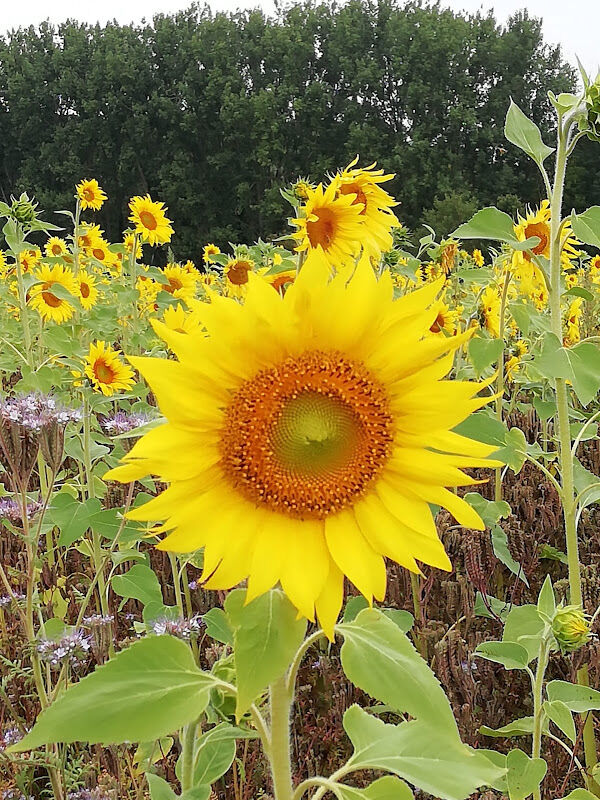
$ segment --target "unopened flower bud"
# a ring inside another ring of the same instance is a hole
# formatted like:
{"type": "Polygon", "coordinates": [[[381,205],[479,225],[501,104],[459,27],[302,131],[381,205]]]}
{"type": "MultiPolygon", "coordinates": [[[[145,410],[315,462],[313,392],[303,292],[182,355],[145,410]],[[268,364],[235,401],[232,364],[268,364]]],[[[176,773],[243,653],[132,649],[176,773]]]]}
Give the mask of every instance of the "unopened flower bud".
{"type": "Polygon", "coordinates": [[[38,204],[34,202],[28,197],[27,193],[23,193],[18,200],[14,199],[13,200],[10,210],[10,215],[15,221],[25,225],[31,224],[36,219],[36,209],[38,204]]]}
{"type": "Polygon", "coordinates": [[[591,638],[589,619],[585,614],[580,606],[569,605],[557,609],[552,622],[552,631],[560,648],[564,652],[573,652],[584,646],[591,638]]]}

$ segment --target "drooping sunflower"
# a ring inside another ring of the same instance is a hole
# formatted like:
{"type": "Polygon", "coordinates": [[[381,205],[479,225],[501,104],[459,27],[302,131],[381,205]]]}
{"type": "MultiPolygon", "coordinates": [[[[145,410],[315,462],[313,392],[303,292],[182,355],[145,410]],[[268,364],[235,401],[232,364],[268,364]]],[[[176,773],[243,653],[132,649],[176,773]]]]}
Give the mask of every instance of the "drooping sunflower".
{"type": "Polygon", "coordinates": [[[239,298],[244,296],[246,292],[249,280],[249,274],[255,269],[255,262],[249,258],[243,257],[236,257],[228,260],[224,268],[225,284],[225,293],[229,296],[237,297],[239,298]]]}
{"type": "Polygon", "coordinates": [[[394,174],[384,174],[383,169],[376,169],[376,162],[364,168],[357,167],[358,155],[339,175],[339,192],[343,195],[354,195],[353,203],[362,205],[361,212],[363,224],[363,230],[361,239],[365,252],[377,259],[382,253],[391,249],[393,245],[392,229],[400,227],[399,221],[391,209],[399,204],[380,185],[393,179],[394,174]]]}
{"type": "Polygon", "coordinates": [[[60,324],[70,319],[76,311],[73,303],[57,292],[53,292],[53,288],[57,286],[63,287],[71,295],[78,296],[78,288],[73,273],[60,264],[56,264],[52,267],[47,264],[42,263],[34,275],[38,282],[30,289],[28,304],[38,312],[44,321],[50,320],[60,324]]]}
{"type": "Polygon", "coordinates": [[[360,249],[365,232],[362,215],[363,204],[355,202],[355,194],[339,194],[340,179],[337,175],[325,190],[321,183],[314,190],[308,189],[308,197],[301,209],[301,216],[290,221],[298,229],[291,235],[298,243],[295,249],[300,252],[322,251],[330,264],[339,267],[353,261],[360,249]]]}
{"type": "Polygon", "coordinates": [[[97,179],[85,179],[76,186],[76,196],[79,200],[82,210],[86,210],[89,208],[96,211],[100,209],[107,198],[107,196],[98,183],[97,179]]]}
{"type": "Polygon", "coordinates": [[[221,252],[219,247],[212,243],[209,243],[203,247],[203,260],[205,264],[209,264],[214,263],[214,259],[212,257],[219,254],[221,252]]]}
{"type": "Polygon", "coordinates": [[[66,241],[59,237],[54,236],[49,238],[45,245],[45,252],[47,257],[59,257],[68,253],[68,249],[66,241]]]}
{"type": "Polygon", "coordinates": [[[295,280],[297,276],[297,271],[295,270],[285,270],[272,275],[266,275],[265,278],[272,287],[279,293],[283,294],[295,280]]]}
{"type": "Polygon", "coordinates": [[[132,198],[129,203],[130,214],[129,221],[134,224],[135,231],[141,238],[143,242],[147,242],[151,245],[161,244],[169,242],[174,232],[169,220],[166,216],[164,203],[153,201],[148,193],[145,197],[137,196],[132,198]]]}
{"type": "Polygon", "coordinates": [[[123,242],[124,247],[127,253],[131,255],[134,245],[137,239],[136,252],[136,259],[141,259],[143,254],[142,245],[139,238],[134,233],[129,231],[124,233],[123,242]]]}
{"type": "Polygon", "coordinates": [[[42,256],[41,250],[37,247],[34,247],[23,251],[19,255],[19,259],[21,268],[24,273],[29,273],[38,266],[41,260],[42,256]]]}
{"type": "Polygon", "coordinates": [[[439,308],[437,316],[430,327],[430,332],[433,334],[442,334],[445,332],[453,336],[457,329],[457,322],[459,315],[458,311],[450,308],[445,302],[441,301],[438,308],[439,308]]]}
{"type": "Polygon", "coordinates": [[[196,291],[196,276],[178,264],[172,263],[161,269],[165,280],[159,287],[176,298],[184,301],[188,301],[194,298],[196,291]]]}
{"type": "Polygon", "coordinates": [[[479,309],[482,326],[488,331],[493,338],[498,338],[500,335],[500,318],[501,302],[500,297],[497,291],[494,287],[487,287],[481,295],[479,302],[479,309]]]}
{"type": "Polygon", "coordinates": [[[120,351],[116,350],[110,345],[101,340],[91,344],[85,362],[84,372],[91,382],[94,389],[106,396],[111,396],[117,392],[130,390],[134,384],[134,374],[132,369],[122,361],[120,351]]]}
{"type": "Polygon", "coordinates": [[[85,251],[92,250],[95,246],[100,245],[104,242],[103,238],[103,232],[98,225],[89,225],[84,223],[79,227],[78,244],[79,248],[85,251]]]}
{"type": "Polygon", "coordinates": [[[493,448],[453,432],[454,427],[490,399],[477,396],[483,384],[442,380],[452,367],[454,351],[468,340],[469,333],[451,337],[432,337],[427,334],[440,309],[434,299],[442,286],[430,285],[394,301],[390,275],[377,280],[368,258],[362,259],[350,281],[341,273],[330,280],[329,264],[322,254],[310,254],[296,281],[283,297],[252,273],[244,305],[218,295],[197,307],[203,328],[188,334],[175,333],[156,321],[154,326],[179,361],[142,357],[129,358],[149,383],[168,422],[145,435],[126,456],[123,463],[104,477],[126,482],[154,473],[170,488],[128,516],[137,520],[165,520],[160,530],[170,532],[158,545],[163,550],[186,552],[204,548],[203,580],[207,588],[229,588],[248,578],[249,601],[279,583],[302,615],[319,619],[330,637],[342,603],[344,575],[369,599],[383,600],[386,588],[386,557],[417,573],[419,561],[448,570],[451,564],[439,539],[428,503],[445,506],[463,525],[483,529],[483,523],[471,506],[447,488],[476,483],[461,468],[498,465],[487,459],[493,448]]]}
{"type": "MultiPolygon", "coordinates": [[[[538,237],[540,242],[532,247],[531,253],[548,258],[550,254],[550,247],[551,231],[550,227],[551,217],[550,202],[545,198],[536,211],[528,210],[524,218],[519,215],[517,223],[514,227],[515,235],[520,242],[532,237],[538,237]]],[[[564,266],[570,266],[571,261],[578,256],[580,243],[573,234],[570,222],[566,222],[563,226],[562,233],[562,238],[564,242],[561,252],[561,261],[564,266]]],[[[528,251],[515,251],[513,258],[513,263],[524,259],[530,262],[531,256],[528,251]]]]}
{"type": "Polygon", "coordinates": [[[97,303],[99,292],[96,286],[96,278],[85,270],[80,269],[77,275],[76,280],[78,288],[78,294],[81,305],[86,311],[90,309],[97,303]]]}

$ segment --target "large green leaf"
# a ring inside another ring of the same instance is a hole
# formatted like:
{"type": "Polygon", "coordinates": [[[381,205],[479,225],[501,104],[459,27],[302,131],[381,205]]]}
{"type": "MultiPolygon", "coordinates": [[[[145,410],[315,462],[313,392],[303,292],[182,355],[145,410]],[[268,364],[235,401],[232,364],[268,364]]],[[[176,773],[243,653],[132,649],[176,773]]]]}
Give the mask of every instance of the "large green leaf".
{"type": "Polygon", "coordinates": [[[246,591],[237,589],[227,596],[225,608],[234,636],[234,657],[236,672],[237,698],[236,714],[239,719],[269,684],[284,675],[295,653],[303,641],[306,629],[306,621],[297,617],[297,611],[281,591],[273,590],[245,605],[246,591]]]}
{"type": "Polygon", "coordinates": [[[520,108],[512,100],[506,116],[504,132],[507,139],[525,152],[537,163],[541,164],[555,150],[543,142],[540,130],[536,124],[526,116],[520,108]]]}
{"type": "Polygon", "coordinates": [[[596,396],[600,387],[600,349],[591,342],[582,342],[570,348],[563,347],[559,339],[553,333],[548,333],[544,338],[541,352],[535,359],[533,363],[543,376],[550,379],[557,378],[562,378],[570,381],[580,402],[585,406],[596,396]]]}
{"type": "Polygon", "coordinates": [[[142,742],[157,739],[180,728],[198,717],[207,706],[214,678],[196,667],[190,648],[183,642],[171,636],[153,636],[138,641],[71,687],[40,715],[31,732],[13,748],[16,752],[32,749],[46,743],[79,741],[106,744],[128,742],[142,742]]]}
{"type": "Polygon", "coordinates": [[[336,784],[334,791],[339,800],[413,800],[414,794],[408,785],[396,777],[389,775],[378,779],[365,788],[359,789],[342,784],[336,784]]]}
{"type": "Polygon", "coordinates": [[[135,598],[145,606],[151,603],[156,603],[162,605],[163,600],[161,588],[155,572],[144,564],[134,564],[125,575],[115,575],[112,579],[111,585],[116,594],[125,599],[135,598]]]}
{"type": "Polygon", "coordinates": [[[572,214],[571,221],[574,234],[584,243],[600,248],[600,206],[592,206],[581,214],[572,214]]]}
{"type": "Polygon", "coordinates": [[[237,730],[231,726],[225,724],[211,729],[197,739],[194,750],[194,783],[199,785],[206,784],[212,784],[228,771],[235,757],[236,749],[236,743],[235,736],[230,735],[230,729],[237,730]]]}
{"type": "Polygon", "coordinates": [[[501,664],[508,670],[521,669],[523,670],[527,668],[529,659],[527,650],[521,645],[514,642],[494,641],[489,641],[478,645],[475,651],[475,654],[489,661],[501,664]]]}
{"type": "Polygon", "coordinates": [[[528,661],[534,660],[538,655],[540,643],[544,630],[544,624],[539,616],[536,605],[525,605],[513,607],[507,617],[503,633],[503,642],[515,642],[523,646],[528,651],[528,661]]]}
{"type": "Polygon", "coordinates": [[[509,738],[515,736],[531,735],[533,733],[534,719],[531,715],[513,721],[501,727],[496,729],[485,726],[481,726],[480,731],[484,735],[496,738],[509,738]]]}
{"type": "Polygon", "coordinates": [[[504,772],[482,754],[461,743],[459,739],[451,739],[443,735],[439,728],[418,720],[395,725],[387,724],[355,705],[345,712],[343,724],[355,750],[347,765],[357,769],[378,769],[390,772],[406,780],[424,791],[444,800],[462,800],[481,786],[489,786],[500,778],[504,772]]]}
{"type": "Polygon", "coordinates": [[[545,701],[543,705],[544,711],[548,718],[574,743],[576,739],[576,730],[575,725],[571,711],[563,701],[558,700],[552,701],[545,701]]]}
{"type": "Polygon", "coordinates": [[[554,680],[547,684],[547,695],[549,702],[562,701],[570,711],[577,713],[585,713],[592,710],[600,710],[600,691],[568,682],[558,680],[554,680]]]}
{"type": "Polygon", "coordinates": [[[486,368],[497,362],[501,356],[504,348],[504,341],[501,339],[490,339],[482,336],[478,336],[471,339],[468,346],[469,357],[473,365],[478,376],[482,374],[486,368]]]}
{"type": "Polygon", "coordinates": [[[509,796],[510,800],[524,800],[536,790],[545,776],[547,769],[546,761],[540,758],[531,759],[522,751],[517,749],[509,752],[506,763],[508,768],[507,781],[509,796]]]}
{"type": "Polygon", "coordinates": [[[522,242],[518,240],[515,234],[513,221],[509,215],[494,207],[487,207],[475,213],[470,221],[460,226],[453,232],[452,236],[461,239],[489,239],[508,243],[514,250],[527,250],[539,243],[538,237],[533,237],[522,242]]]}
{"type": "Polygon", "coordinates": [[[456,723],[449,703],[437,679],[424,660],[419,656],[411,642],[398,626],[377,609],[365,609],[351,622],[338,624],[335,630],[345,638],[341,650],[341,663],[347,677],[359,688],[398,711],[407,712],[412,716],[428,722],[457,736],[456,723]]]}

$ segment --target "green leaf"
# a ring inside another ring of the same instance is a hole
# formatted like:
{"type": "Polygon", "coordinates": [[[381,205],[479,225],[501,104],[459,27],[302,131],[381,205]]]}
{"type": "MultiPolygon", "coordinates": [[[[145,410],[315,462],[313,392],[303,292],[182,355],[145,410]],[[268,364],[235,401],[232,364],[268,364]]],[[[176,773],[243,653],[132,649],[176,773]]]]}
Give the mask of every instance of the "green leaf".
{"type": "Polygon", "coordinates": [[[583,788],[577,788],[572,791],[566,796],[559,800],[597,800],[596,796],[587,790],[583,788]]]}
{"type": "Polygon", "coordinates": [[[509,215],[494,207],[487,207],[479,211],[467,222],[457,228],[450,236],[462,239],[489,239],[508,243],[515,250],[527,250],[539,243],[539,237],[533,237],[522,242],[518,240],[515,234],[513,221],[509,215]]]}
{"type": "Polygon", "coordinates": [[[469,357],[473,365],[478,376],[479,376],[490,366],[498,361],[504,349],[504,341],[501,339],[490,339],[480,336],[471,339],[468,346],[469,357]]]}
{"type": "Polygon", "coordinates": [[[236,749],[236,742],[235,737],[231,736],[228,730],[233,727],[226,724],[222,730],[220,724],[205,733],[196,740],[194,751],[194,783],[200,785],[211,785],[228,771],[235,757],[236,749]]]}
{"type": "Polygon", "coordinates": [[[177,800],[178,796],[169,784],[169,783],[159,776],[152,773],[146,773],[146,777],[150,791],[150,796],[151,800],[177,800]]]}
{"type": "Polygon", "coordinates": [[[508,538],[506,532],[497,524],[491,528],[491,536],[493,551],[497,558],[517,577],[527,586],[529,586],[528,580],[524,573],[522,565],[514,559],[510,552],[508,544],[508,538]]]}
{"type": "Polygon", "coordinates": [[[517,749],[510,752],[507,756],[507,764],[508,770],[507,781],[510,800],[524,800],[536,790],[546,775],[547,767],[546,763],[542,758],[531,759],[522,751],[517,749]]]}
{"type": "Polygon", "coordinates": [[[571,712],[578,713],[585,713],[592,710],[600,710],[600,692],[591,688],[563,681],[556,680],[548,683],[546,690],[548,700],[552,702],[557,701],[562,701],[571,712]]]}
{"type": "Polygon", "coordinates": [[[512,100],[506,116],[504,132],[507,139],[521,149],[534,160],[540,166],[544,160],[555,150],[543,142],[540,130],[536,124],[526,116],[520,108],[512,100]]]}
{"type": "Polygon", "coordinates": [[[488,595],[484,598],[481,592],[476,592],[474,614],[477,616],[493,619],[494,615],[504,621],[511,609],[511,605],[509,601],[504,600],[488,595]],[[493,613],[490,613],[490,608],[493,613]]]}
{"type": "Polygon", "coordinates": [[[539,651],[539,646],[544,630],[544,624],[540,618],[535,605],[525,605],[523,606],[516,606],[512,608],[506,619],[502,641],[507,642],[515,642],[522,645],[527,651],[529,662],[536,658],[539,651]]]}
{"type": "Polygon", "coordinates": [[[335,630],[345,638],[341,650],[341,662],[345,674],[354,685],[391,707],[457,735],[456,723],[449,703],[437,679],[426,663],[418,654],[407,636],[378,609],[365,609],[359,613],[354,621],[337,625],[335,630]]]}
{"type": "Polygon", "coordinates": [[[544,701],[543,708],[547,716],[567,737],[571,742],[575,743],[577,735],[575,725],[571,711],[563,701],[558,700],[552,701],[544,701]]]}
{"type": "Polygon", "coordinates": [[[478,440],[487,444],[500,446],[504,445],[507,429],[503,423],[494,416],[492,411],[488,409],[484,409],[470,415],[464,422],[459,424],[454,430],[461,435],[478,440]]]}
{"type": "Polygon", "coordinates": [[[550,379],[557,378],[562,378],[570,381],[577,396],[582,405],[587,406],[590,401],[595,398],[600,388],[600,349],[591,342],[582,342],[571,348],[563,348],[560,341],[553,333],[548,333],[544,338],[541,352],[535,359],[533,363],[543,376],[550,379]]]}
{"type": "Polygon", "coordinates": [[[515,474],[518,474],[522,468],[526,458],[528,444],[524,433],[520,428],[514,427],[505,433],[504,441],[503,445],[492,455],[497,458],[509,466],[515,474]]]}
{"type": "Polygon", "coordinates": [[[556,610],[556,602],[551,579],[549,575],[547,575],[539,594],[537,605],[538,616],[546,623],[551,624],[556,610]]]}
{"type": "Polygon", "coordinates": [[[134,564],[125,575],[115,575],[112,579],[111,585],[116,594],[125,599],[135,598],[145,606],[151,603],[157,603],[162,605],[163,601],[161,588],[155,572],[144,564],[134,564]]]}
{"type": "Polygon", "coordinates": [[[68,547],[83,536],[90,526],[90,521],[94,514],[101,510],[101,502],[95,498],[90,498],[83,502],[78,500],[66,491],[60,491],[53,498],[47,512],[47,521],[61,529],[58,544],[62,547],[68,547]]]}
{"type": "Polygon", "coordinates": [[[556,403],[554,400],[550,401],[545,401],[537,396],[533,398],[533,405],[540,420],[544,421],[556,415],[557,411],[556,403]]]}
{"type": "Polygon", "coordinates": [[[369,607],[369,602],[361,595],[348,597],[344,610],[342,620],[344,622],[352,622],[361,610],[369,607]]]}
{"type": "Polygon", "coordinates": [[[284,675],[295,653],[302,643],[306,629],[306,621],[297,618],[297,611],[281,591],[273,590],[245,605],[246,590],[235,590],[228,595],[225,604],[226,613],[234,633],[234,657],[236,672],[237,697],[236,716],[240,718],[269,684],[284,675]]]}
{"type": "Polygon", "coordinates": [[[409,786],[395,776],[384,776],[363,789],[359,789],[342,784],[336,784],[335,794],[340,800],[413,800],[414,795],[409,786]]]}
{"type": "Polygon", "coordinates": [[[571,221],[573,232],[577,238],[586,244],[600,248],[600,206],[592,206],[581,214],[571,214],[571,221]]]}
{"type": "Polygon", "coordinates": [[[508,310],[518,327],[525,336],[528,336],[531,326],[532,315],[536,314],[532,306],[526,303],[521,302],[519,303],[512,303],[508,305],[508,310]]]}
{"type": "Polygon", "coordinates": [[[496,738],[508,738],[527,735],[532,735],[534,724],[534,718],[530,716],[515,720],[499,728],[494,729],[484,725],[480,727],[480,732],[485,735],[496,738]]]}
{"type": "Polygon", "coordinates": [[[77,683],[68,688],[54,703],[41,713],[31,732],[13,748],[15,753],[33,749],[47,743],[80,741],[89,743],[112,744],[126,742],[143,742],[160,738],[182,727],[198,717],[207,706],[214,678],[196,667],[190,648],[183,642],[171,636],[152,636],[136,642],[77,683]]]}
{"type": "Polygon", "coordinates": [[[562,297],[571,296],[575,296],[580,297],[588,301],[594,301],[594,294],[588,290],[581,287],[575,286],[563,293],[562,297]]]}
{"type": "Polygon", "coordinates": [[[475,654],[489,661],[501,664],[508,670],[519,669],[526,669],[528,665],[528,652],[523,646],[514,642],[490,641],[478,645],[475,651],[475,654]]]}
{"type": "Polygon", "coordinates": [[[483,755],[461,743],[458,737],[451,739],[441,734],[439,728],[418,720],[394,725],[386,724],[354,704],[345,712],[343,724],[355,750],[347,765],[357,769],[378,769],[390,772],[442,800],[463,800],[483,785],[490,785],[502,776],[502,771],[483,755]]]}
{"type": "Polygon", "coordinates": [[[590,471],[585,468],[576,457],[574,460],[574,482],[578,494],[585,492],[582,498],[578,503],[580,507],[584,508],[597,502],[600,500],[600,486],[596,485],[600,482],[600,478],[590,471]]]}
{"type": "Polygon", "coordinates": [[[216,607],[211,609],[202,616],[202,618],[206,625],[206,631],[209,636],[219,642],[224,644],[233,645],[233,632],[226,614],[223,609],[216,607]]]}
{"type": "Polygon", "coordinates": [[[511,506],[505,501],[493,501],[485,499],[479,492],[469,492],[464,495],[464,500],[470,504],[479,514],[486,527],[493,527],[500,519],[509,517],[511,513],[511,506]]]}

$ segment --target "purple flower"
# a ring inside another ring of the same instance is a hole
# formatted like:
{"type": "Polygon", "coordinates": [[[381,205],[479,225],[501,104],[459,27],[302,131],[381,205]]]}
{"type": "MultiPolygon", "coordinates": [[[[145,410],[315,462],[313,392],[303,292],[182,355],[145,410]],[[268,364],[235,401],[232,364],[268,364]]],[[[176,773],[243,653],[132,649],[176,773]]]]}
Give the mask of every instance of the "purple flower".
{"type": "Polygon", "coordinates": [[[0,402],[0,419],[9,423],[14,423],[33,433],[38,433],[46,426],[52,424],[65,425],[69,422],[81,420],[82,414],[81,409],[70,409],[63,406],[51,395],[44,395],[35,393],[17,397],[7,398],[0,402]]]}
{"type": "Polygon", "coordinates": [[[82,631],[76,629],[68,633],[57,639],[40,639],[37,645],[37,651],[39,658],[43,661],[48,663],[52,666],[58,666],[68,660],[72,666],[77,666],[86,659],[87,655],[91,648],[92,643],[90,638],[82,631]]]}
{"type": "Polygon", "coordinates": [[[107,615],[96,614],[90,616],[84,617],[82,622],[85,627],[92,628],[100,628],[105,627],[111,624],[114,620],[114,616],[109,614],[107,615]]]}
{"type": "MultiPolygon", "coordinates": [[[[0,596],[0,609],[9,607],[13,603],[13,599],[9,594],[0,596]]],[[[19,592],[13,592],[14,598],[18,601],[25,600],[25,595],[19,592]]]]}
{"type": "Polygon", "coordinates": [[[205,624],[200,615],[195,615],[189,619],[182,617],[175,619],[170,619],[166,617],[161,617],[149,623],[149,627],[154,634],[159,635],[170,635],[181,639],[187,641],[198,636],[205,624]]]}
{"type": "Polygon", "coordinates": [[[114,414],[100,419],[100,425],[106,434],[114,436],[120,435],[131,431],[148,423],[152,419],[149,415],[138,412],[126,413],[128,412],[119,411],[114,414]]]}
{"type": "Polygon", "coordinates": [[[0,735],[0,752],[17,743],[22,739],[24,734],[15,726],[10,726],[5,728],[0,735]]]}
{"type": "MultiPolygon", "coordinates": [[[[22,508],[20,503],[12,497],[2,497],[0,500],[0,519],[4,518],[12,522],[22,522],[22,508]]],[[[28,503],[26,509],[27,518],[30,519],[42,509],[42,503],[36,500],[28,503]]]]}
{"type": "Polygon", "coordinates": [[[110,796],[103,790],[99,787],[92,789],[81,789],[77,791],[68,793],[67,796],[67,800],[110,800],[110,796]]]}

